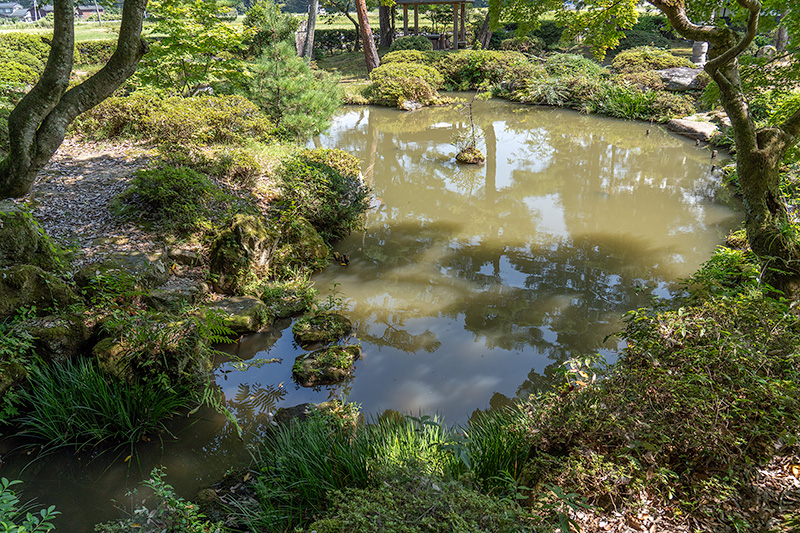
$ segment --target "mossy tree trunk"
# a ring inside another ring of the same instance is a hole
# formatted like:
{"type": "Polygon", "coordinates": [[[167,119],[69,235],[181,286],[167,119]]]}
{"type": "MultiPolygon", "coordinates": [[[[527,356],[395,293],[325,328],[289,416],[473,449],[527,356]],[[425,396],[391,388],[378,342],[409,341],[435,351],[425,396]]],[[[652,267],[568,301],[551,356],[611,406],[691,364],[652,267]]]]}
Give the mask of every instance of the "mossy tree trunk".
{"type": "Polygon", "coordinates": [[[704,68],[720,88],[721,102],[731,121],[737,154],[738,176],[744,199],[748,240],[752,249],[764,261],[766,280],[778,289],[795,293],[800,286],[800,250],[794,237],[789,230],[791,226],[788,212],[779,191],[780,179],[779,166],[787,151],[796,144],[800,130],[800,107],[780,125],[757,129],[750,113],[741,83],[738,57],[755,38],[762,5],[758,0],[736,0],[749,14],[746,30],[742,35],[726,27],[694,24],[687,17],[685,0],[649,0],[667,16],[675,30],[685,38],[709,42],[708,61],[704,68]]]}
{"type": "Polygon", "coordinates": [[[121,25],[116,51],[105,66],[94,75],[79,85],[67,90],[74,59],[74,5],[72,0],[54,0],[54,31],[50,54],[44,70],[38,82],[23,98],[9,116],[10,149],[8,155],[0,163],[0,198],[23,196],[30,190],[39,171],[49,160],[63,141],[68,127],[77,116],[98,104],[111,95],[135,70],[139,60],[147,50],[147,44],[141,39],[142,21],[147,0],[125,0],[121,25]]]}

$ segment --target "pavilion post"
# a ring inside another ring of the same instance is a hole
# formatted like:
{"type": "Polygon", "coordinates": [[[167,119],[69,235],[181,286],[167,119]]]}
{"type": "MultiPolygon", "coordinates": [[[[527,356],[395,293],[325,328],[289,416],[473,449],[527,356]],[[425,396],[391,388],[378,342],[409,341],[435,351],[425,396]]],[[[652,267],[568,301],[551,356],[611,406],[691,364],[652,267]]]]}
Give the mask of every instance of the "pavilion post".
{"type": "Polygon", "coordinates": [[[461,21],[460,26],[461,30],[460,31],[461,35],[459,40],[466,41],[466,29],[465,25],[466,15],[466,6],[465,2],[460,4],[461,12],[461,21]]]}
{"type": "Polygon", "coordinates": [[[458,50],[459,34],[459,18],[458,3],[453,3],[453,37],[452,50],[458,50]]]}
{"type": "Polygon", "coordinates": [[[415,3],[414,8],[414,34],[417,35],[419,34],[419,5],[415,3]]]}
{"type": "Polygon", "coordinates": [[[409,34],[408,33],[408,6],[407,4],[403,4],[404,32],[404,36],[409,34]]]}

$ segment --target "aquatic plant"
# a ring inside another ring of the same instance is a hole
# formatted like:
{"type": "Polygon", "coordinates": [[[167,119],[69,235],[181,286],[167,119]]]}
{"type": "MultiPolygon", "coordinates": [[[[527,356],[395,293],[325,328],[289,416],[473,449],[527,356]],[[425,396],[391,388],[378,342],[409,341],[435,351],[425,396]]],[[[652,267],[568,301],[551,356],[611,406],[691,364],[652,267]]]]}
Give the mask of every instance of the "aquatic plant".
{"type": "Polygon", "coordinates": [[[130,382],[102,374],[90,359],[83,359],[34,367],[29,374],[29,386],[21,392],[21,399],[28,409],[18,420],[24,435],[43,442],[46,449],[69,447],[79,449],[100,444],[116,447],[125,445],[131,447],[144,436],[166,430],[164,420],[194,403],[192,393],[182,388],[166,388],[156,381],[149,382],[136,380],[130,382]]]}

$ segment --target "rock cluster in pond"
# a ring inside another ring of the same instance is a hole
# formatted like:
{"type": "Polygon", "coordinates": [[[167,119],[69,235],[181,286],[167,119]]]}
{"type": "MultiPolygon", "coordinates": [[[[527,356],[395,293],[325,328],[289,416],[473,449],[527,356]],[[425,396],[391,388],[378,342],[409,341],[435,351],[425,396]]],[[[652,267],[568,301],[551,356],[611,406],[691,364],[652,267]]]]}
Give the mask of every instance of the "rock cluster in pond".
{"type": "Polygon", "coordinates": [[[352,376],[355,361],[361,356],[361,348],[357,345],[341,346],[335,345],[311,352],[297,357],[293,367],[293,374],[300,386],[310,387],[340,383],[352,376]]]}
{"type": "Polygon", "coordinates": [[[347,318],[340,314],[328,312],[311,315],[307,315],[297,320],[292,329],[296,341],[301,345],[308,345],[316,343],[331,344],[350,334],[352,330],[352,322],[347,318]]]}
{"type": "Polygon", "coordinates": [[[461,163],[470,164],[479,164],[485,162],[486,158],[482,151],[474,147],[467,147],[460,151],[456,156],[456,160],[461,163]]]}

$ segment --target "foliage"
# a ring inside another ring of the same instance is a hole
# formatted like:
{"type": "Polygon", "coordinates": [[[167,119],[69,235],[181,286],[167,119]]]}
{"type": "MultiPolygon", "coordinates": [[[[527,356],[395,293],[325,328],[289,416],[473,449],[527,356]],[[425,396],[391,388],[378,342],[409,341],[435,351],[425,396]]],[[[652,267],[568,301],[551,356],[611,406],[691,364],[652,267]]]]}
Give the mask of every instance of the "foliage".
{"type": "Polygon", "coordinates": [[[240,96],[203,96],[186,98],[172,97],[164,98],[157,94],[137,92],[130,96],[109,98],[77,119],[73,125],[73,129],[88,139],[105,139],[133,138],[150,142],[180,145],[217,143],[232,144],[248,140],[268,140],[274,128],[269,121],[253,103],[240,96]]]}
{"type": "Polygon", "coordinates": [[[337,79],[322,71],[312,71],[306,62],[297,55],[293,45],[287,42],[279,42],[263,47],[263,53],[256,63],[250,66],[251,73],[249,85],[249,97],[272,121],[280,132],[289,137],[296,139],[320,133],[329,127],[332,115],[340,105],[342,97],[337,79]]]}
{"type": "Polygon", "coordinates": [[[76,362],[70,361],[32,368],[29,378],[29,386],[21,392],[21,399],[27,403],[29,411],[20,417],[19,422],[26,436],[43,441],[46,448],[73,447],[77,449],[100,444],[126,445],[132,448],[143,436],[165,430],[162,420],[189,406],[192,400],[186,390],[181,388],[166,388],[158,381],[136,380],[129,382],[105,375],[88,359],[81,359],[76,362]]]}
{"type": "Polygon", "coordinates": [[[207,177],[189,168],[165,166],[160,168],[137,171],[128,189],[114,199],[111,208],[119,217],[157,224],[165,231],[176,231],[183,234],[195,231],[211,229],[212,220],[220,217],[219,206],[231,202],[232,198],[227,195],[207,177]]]}
{"type": "Polygon", "coordinates": [[[537,28],[530,32],[530,36],[540,39],[548,49],[556,46],[561,39],[564,29],[564,27],[560,25],[554,20],[541,20],[537,28]]]}
{"type": "Polygon", "coordinates": [[[626,50],[645,46],[660,49],[669,50],[671,44],[670,40],[656,33],[648,31],[630,30],[626,30],[623,36],[615,50],[626,50]]]}
{"type": "Polygon", "coordinates": [[[533,482],[551,480],[590,496],[592,502],[608,507],[632,502],[641,491],[663,501],[672,500],[680,513],[690,512],[701,530],[704,524],[740,524],[745,529],[762,529],[759,516],[736,504],[747,495],[754,470],[774,455],[776,442],[795,443],[800,403],[797,344],[800,339],[800,323],[781,302],[765,297],[759,284],[757,266],[748,264],[748,258],[739,251],[721,250],[688,282],[689,294],[668,308],[639,309],[627,315],[627,346],[614,371],[603,380],[567,389],[562,393],[531,398],[528,425],[529,441],[536,451],[527,476],[533,482]]]}
{"type": "Polygon", "coordinates": [[[686,67],[695,68],[696,66],[689,60],[685,58],[680,58],[673,55],[667,50],[646,46],[640,46],[619,53],[614,59],[612,63],[612,67],[616,72],[626,74],[646,71],[659,70],[676,67],[686,67]]]}
{"type": "Polygon", "coordinates": [[[515,37],[513,38],[503,40],[500,44],[500,49],[506,51],[514,51],[526,54],[537,55],[541,53],[544,49],[544,43],[541,39],[534,37],[515,37]]]}
{"type": "Polygon", "coordinates": [[[9,61],[7,60],[0,64],[0,81],[13,84],[22,85],[32,85],[38,78],[38,73],[33,70],[30,66],[14,61],[9,61]]]}
{"type": "Polygon", "coordinates": [[[336,29],[316,28],[314,38],[314,51],[315,57],[319,58],[340,52],[351,52],[356,50],[359,39],[358,32],[354,29],[336,29]]]}
{"type": "Polygon", "coordinates": [[[449,53],[439,55],[434,64],[437,70],[441,72],[444,77],[444,85],[451,90],[471,90],[488,85],[498,85],[504,82],[511,82],[524,83],[531,78],[539,76],[540,69],[532,63],[520,52],[512,51],[466,50],[455,54],[449,53]]]}
{"type": "Polygon", "coordinates": [[[390,51],[406,50],[429,51],[433,50],[433,46],[431,40],[424,36],[411,35],[413,36],[408,36],[402,37],[393,41],[390,47],[390,51]]]}
{"type": "MultiPolygon", "coordinates": [[[[151,471],[149,480],[144,481],[143,485],[152,490],[155,506],[151,508],[146,500],[135,510],[130,518],[114,520],[95,526],[95,531],[102,533],[118,533],[131,532],[154,533],[209,533],[222,531],[219,526],[208,522],[198,510],[198,506],[177,496],[173,487],[164,481],[164,467],[156,467],[151,471]]],[[[136,494],[136,489],[131,494],[136,494]]]]}
{"type": "Polygon", "coordinates": [[[250,29],[247,39],[249,47],[248,55],[252,57],[258,57],[277,43],[285,41],[294,34],[297,24],[296,19],[290,15],[284,14],[274,2],[267,0],[258,0],[247,12],[243,21],[244,26],[250,29]]]}
{"type": "Polygon", "coordinates": [[[332,492],[330,508],[323,518],[310,525],[308,529],[323,533],[333,533],[343,531],[355,533],[366,533],[376,531],[375,525],[380,523],[380,530],[396,533],[419,533],[437,531],[516,533],[540,531],[529,523],[529,518],[523,510],[514,503],[483,494],[461,483],[426,477],[415,477],[413,472],[409,472],[376,487],[364,489],[351,488],[332,492]]]}
{"type": "Polygon", "coordinates": [[[7,53],[22,52],[31,54],[43,64],[46,62],[50,51],[50,46],[47,40],[44,36],[35,33],[21,32],[0,33],[0,49],[7,53]]]}
{"type": "MultiPolygon", "coordinates": [[[[17,51],[6,49],[0,49],[0,60],[4,63],[16,63],[28,67],[35,75],[32,81],[35,81],[44,69],[44,62],[40,59],[31,53],[26,51],[17,51]]],[[[21,82],[3,77],[0,79],[12,83],[19,83],[21,82]]],[[[28,83],[26,80],[21,83],[28,83]]]]}
{"type": "Polygon", "coordinates": [[[303,150],[284,161],[277,172],[282,195],[278,205],[292,216],[299,216],[310,222],[328,244],[347,235],[362,224],[361,217],[368,208],[368,198],[369,190],[360,177],[359,162],[355,157],[340,150],[331,149],[303,150]]]}
{"type": "Polygon", "coordinates": [[[441,73],[431,66],[415,63],[392,62],[388,64],[382,65],[373,70],[370,75],[372,82],[378,85],[384,84],[392,80],[411,78],[418,78],[424,81],[434,89],[440,88],[444,81],[441,73]]]}
{"type": "Polygon", "coordinates": [[[219,88],[240,77],[239,58],[242,54],[243,38],[239,31],[224,20],[225,8],[213,0],[154,0],[148,4],[148,12],[157,20],[151,32],[163,37],[151,44],[151,48],[141,61],[137,75],[145,83],[185,97],[192,96],[206,84],[219,88]]]}
{"type": "Polygon", "coordinates": [[[395,63],[397,62],[402,63],[417,63],[426,64],[430,62],[434,56],[434,54],[430,54],[422,51],[414,50],[397,50],[386,54],[381,59],[382,64],[395,63]]]}
{"type": "Polygon", "coordinates": [[[54,530],[55,528],[51,521],[61,513],[55,510],[55,505],[36,512],[31,509],[29,504],[21,504],[19,497],[12,487],[23,482],[16,480],[10,480],[3,477],[0,481],[0,529],[6,533],[41,533],[54,530]]]}
{"type": "Polygon", "coordinates": [[[603,78],[608,76],[608,71],[596,62],[578,55],[572,54],[553,54],[546,59],[545,68],[550,75],[555,76],[577,76],[593,78],[603,78]]]}
{"type": "Polygon", "coordinates": [[[105,64],[110,58],[115,51],[117,42],[113,39],[100,39],[102,40],[83,41],[77,42],[76,46],[80,53],[80,58],[82,63],[91,65],[100,64],[105,64]]]}

